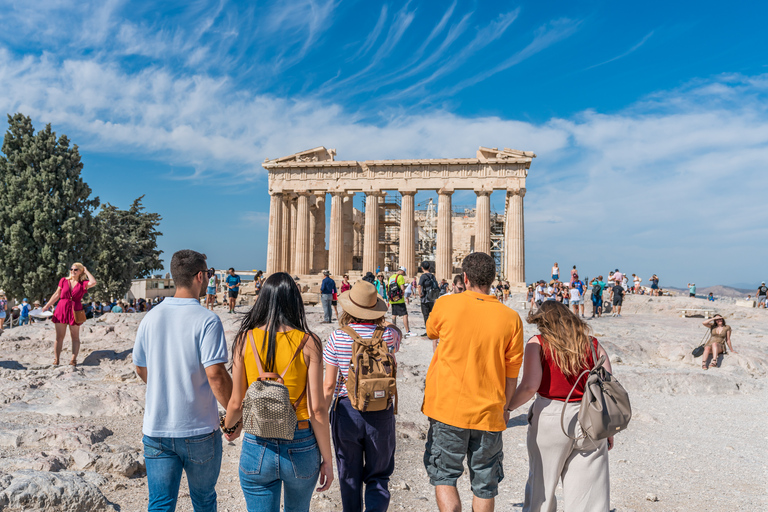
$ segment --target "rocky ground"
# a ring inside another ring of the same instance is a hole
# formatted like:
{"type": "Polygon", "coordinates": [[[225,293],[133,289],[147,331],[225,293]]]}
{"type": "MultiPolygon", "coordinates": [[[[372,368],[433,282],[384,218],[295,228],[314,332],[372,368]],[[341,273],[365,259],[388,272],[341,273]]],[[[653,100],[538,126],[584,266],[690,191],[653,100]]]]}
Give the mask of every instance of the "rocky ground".
{"type": "MultiPolygon", "coordinates": [[[[612,355],[615,374],[630,392],[635,415],[629,429],[616,437],[616,447],[610,454],[613,508],[617,511],[768,510],[768,458],[766,453],[768,398],[766,375],[768,368],[768,312],[725,304],[715,305],[733,328],[734,353],[724,357],[719,368],[704,371],[689,353],[704,335],[703,318],[679,318],[678,308],[701,306],[701,300],[671,297],[628,296],[622,317],[590,320],[594,333],[612,355]]],[[[109,314],[84,324],[79,367],[52,366],[53,327],[49,322],[4,331],[0,341],[0,511],[32,510],[61,511],[146,511],[147,493],[141,442],[144,385],[133,373],[131,351],[135,332],[142,314],[109,314]]],[[[405,340],[398,358],[400,366],[397,464],[392,480],[392,510],[436,510],[433,492],[421,463],[428,420],[420,412],[425,376],[432,353],[430,340],[417,336],[405,340]]],[[[496,510],[517,510],[521,508],[527,471],[525,407],[515,413],[505,434],[505,473],[496,510]]],[[[237,475],[240,441],[224,445],[224,458],[218,486],[219,511],[245,510],[237,475]]],[[[314,495],[312,510],[341,510],[336,482],[328,493],[314,495]]],[[[333,327],[320,324],[321,309],[312,305],[309,324],[324,337],[333,327]]],[[[230,344],[240,315],[230,315],[220,312],[230,344]]],[[[410,307],[413,331],[425,332],[416,303],[410,307]]],[[[471,497],[466,475],[458,485],[468,511],[471,497]]],[[[193,510],[183,482],[178,510],[193,510]]],[[[509,304],[525,315],[517,296],[509,304]]],[[[526,323],[526,337],[536,333],[526,323]]],[[[70,360],[67,347],[61,361],[70,360]]]]}

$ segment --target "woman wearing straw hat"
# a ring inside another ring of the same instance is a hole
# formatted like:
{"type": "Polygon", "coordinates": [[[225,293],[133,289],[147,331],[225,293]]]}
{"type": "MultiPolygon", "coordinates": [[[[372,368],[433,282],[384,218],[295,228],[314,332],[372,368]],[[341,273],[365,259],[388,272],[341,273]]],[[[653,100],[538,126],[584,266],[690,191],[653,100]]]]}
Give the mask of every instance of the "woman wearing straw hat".
{"type": "Polygon", "coordinates": [[[75,263],[70,267],[69,277],[60,278],[57,290],[42,309],[46,311],[58,300],[52,319],[55,325],[56,337],[54,348],[55,356],[54,365],[58,365],[63,345],[63,341],[66,334],[66,328],[68,325],[72,342],[72,357],[69,365],[77,366],[77,359],[80,345],[79,332],[81,324],[77,322],[76,313],[83,310],[81,301],[87,290],[96,286],[97,282],[91,273],[80,263],[75,263]]]}
{"type": "MultiPolygon", "coordinates": [[[[365,496],[365,511],[386,511],[391,497],[387,485],[394,468],[394,458],[396,439],[394,411],[391,405],[387,410],[362,412],[353,408],[348,397],[345,384],[352,353],[352,337],[339,328],[330,334],[323,355],[326,366],[324,385],[326,402],[333,400],[330,420],[338,471],[343,510],[347,512],[363,511],[363,496],[365,496]]],[[[337,297],[344,311],[338,320],[340,327],[350,327],[363,339],[371,339],[377,327],[385,328],[382,338],[392,353],[398,351],[402,333],[396,326],[385,320],[387,305],[377,293],[376,287],[371,283],[360,280],[348,291],[337,297]]]]}

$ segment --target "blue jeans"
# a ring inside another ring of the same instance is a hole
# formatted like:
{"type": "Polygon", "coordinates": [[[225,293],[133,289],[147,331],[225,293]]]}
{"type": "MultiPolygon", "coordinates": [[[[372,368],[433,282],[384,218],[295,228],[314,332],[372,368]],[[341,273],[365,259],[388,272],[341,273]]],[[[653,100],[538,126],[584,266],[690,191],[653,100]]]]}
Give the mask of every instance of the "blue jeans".
{"type": "Polygon", "coordinates": [[[353,408],[347,397],[336,400],[332,406],[330,419],[332,436],[335,450],[342,504],[344,512],[386,512],[390,502],[389,481],[395,467],[396,425],[393,409],[371,412],[361,412],[353,408]]]}
{"type": "Polygon", "coordinates": [[[279,512],[282,486],[284,486],[284,512],[309,512],[310,501],[319,476],[321,457],[314,433],[311,428],[300,430],[296,429],[293,440],[263,438],[250,434],[244,434],[239,469],[239,477],[248,512],[279,512]]]}
{"type": "Polygon", "coordinates": [[[19,321],[19,326],[24,325],[29,325],[30,320],[29,317],[21,317],[19,321]]]}
{"type": "Polygon", "coordinates": [[[324,321],[330,323],[332,319],[332,294],[321,294],[321,301],[324,313],[324,321]]]}
{"type": "Polygon", "coordinates": [[[222,458],[222,435],[220,429],[210,433],[186,438],[163,438],[144,436],[143,440],[149,495],[148,511],[175,511],[177,502],[182,470],[186,473],[191,501],[195,512],[215,512],[217,508],[215,486],[219,475],[222,458]]]}

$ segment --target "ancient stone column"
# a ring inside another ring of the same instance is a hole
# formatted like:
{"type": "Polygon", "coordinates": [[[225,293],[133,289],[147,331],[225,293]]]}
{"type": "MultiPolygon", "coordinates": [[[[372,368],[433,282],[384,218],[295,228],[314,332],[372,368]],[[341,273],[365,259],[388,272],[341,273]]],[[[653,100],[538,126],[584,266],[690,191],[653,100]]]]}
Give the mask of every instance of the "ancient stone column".
{"type": "Polygon", "coordinates": [[[282,226],[281,249],[279,270],[285,272],[291,273],[291,229],[292,225],[291,218],[291,209],[290,205],[291,201],[290,194],[284,193],[282,196],[282,203],[281,207],[282,211],[282,226]]]}
{"type": "Polygon", "coordinates": [[[358,224],[354,224],[353,233],[354,236],[353,241],[353,258],[361,257],[362,253],[362,232],[361,228],[358,224]]]}
{"type": "Polygon", "coordinates": [[[506,278],[512,286],[521,287],[525,287],[525,261],[524,238],[524,204],[523,200],[526,190],[525,188],[507,191],[507,216],[505,220],[506,264],[506,278]]]}
{"type": "Polygon", "coordinates": [[[330,227],[329,254],[328,268],[332,276],[336,277],[343,274],[344,268],[345,257],[343,253],[344,249],[343,228],[343,212],[342,210],[343,192],[333,192],[332,195],[330,227]]]}
{"type": "Polygon", "coordinates": [[[282,245],[282,194],[278,193],[274,193],[270,195],[270,211],[269,222],[268,247],[266,269],[267,275],[279,271],[282,245]]]}
{"type": "Polygon", "coordinates": [[[376,272],[376,268],[378,263],[379,245],[379,203],[378,199],[381,193],[377,191],[366,192],[365,223],[364,234],[363,268],[362,269],[363,274],[370,272],[376,272]]]}
{"type": "Polygon", "coordinates": [[[297,201],[296,196],[294,193],[291,203],[291,252],[290,257],[291,273],[295,273],[296,261],[296,244],[297,222],[298,217],[297,214],[297,201]]]}
{"type": "Polygon", "coordinates": [[[292,272],[301,275],[306,275],[310,273],[310,254],[311,250],[310,241],[310,211],[309,207],[310,199],[310,192],[298,192],[297,207],[296,231],[295,238],[296,242],[295,251],[295,264],[292,272]]]}
{"type": "Polygon", "coordinates": [[[490,219],[490,191],[476,191],[477,196],[476,205],[475,230],[475,251],[490,254],[491,244],[490,219]]]}
{"type": "Polygon", "coordinates": [[[354,194],[348,194],[343,197],[342,205],[343,219],[344,260],[344,267],[342,273],[352,269],[353,259],[353,248],[354,236],[353,232],[354,228],[353,213],[353,204],[354,194]]]}
{"type": "Polygon", "coordinates": [[[436,256],[436,277],[438,280],[445,279],[450,282],[452,278],[452,214],[451,199],[453,191],[441,189],[438,193],[436,256]]]}
{"type": "Polygon", "coordinates": [[[312,263],[311,267],[314,272],[318,273],[327,268],[327,256],[325,235],[326,233],[326,217],[325,192],[317,192],[315,196],[315,201],[316,205],[314,211],[314,225],[312,247],[312,263]]]}
{"type": "Polygon", "coordinates": [[[412,276],[416,274],[415,253],[414,201],[415,191],[411,192],[401,192],[402,199],[401,206],[399,241],[399,265],[405,267],[407,271],[407,275],[412,276]]]}

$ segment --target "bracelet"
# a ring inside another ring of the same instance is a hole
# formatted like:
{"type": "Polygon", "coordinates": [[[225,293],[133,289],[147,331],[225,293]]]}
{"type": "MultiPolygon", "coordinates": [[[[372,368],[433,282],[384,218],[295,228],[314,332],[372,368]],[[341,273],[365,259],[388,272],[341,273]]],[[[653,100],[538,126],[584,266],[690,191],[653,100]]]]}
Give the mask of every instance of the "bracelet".
{"type": "Polygon", "coordinates": [[[239,419],[238,421],[235,425],[229,428],[225,427],[225,416],[220,417],[220,427],[224,434],[230,435],[236,431],[239,426],[241,421],[239,419]]]}

